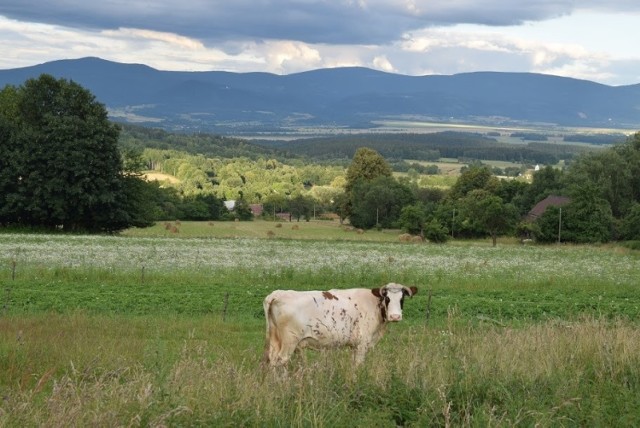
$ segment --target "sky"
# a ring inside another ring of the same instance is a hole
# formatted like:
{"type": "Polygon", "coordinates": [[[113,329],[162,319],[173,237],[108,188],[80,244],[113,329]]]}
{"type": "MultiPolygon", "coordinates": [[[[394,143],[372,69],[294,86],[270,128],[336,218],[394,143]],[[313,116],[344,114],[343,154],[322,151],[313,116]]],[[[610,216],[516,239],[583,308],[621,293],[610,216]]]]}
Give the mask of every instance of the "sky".
{"type": "Polygon", "coordinates": [[[478,71],[535,72],[584,79],[615,86],[640,83],[640,0],[413,0],[47,0],[0,0],[0,69],[24,67],[55,60],[92,56],[118,62],[145,64],[160,70],[200,71],[264,72],[287,74],[328,67],[358,66],[407,75],[445,75],[478,71]]]}

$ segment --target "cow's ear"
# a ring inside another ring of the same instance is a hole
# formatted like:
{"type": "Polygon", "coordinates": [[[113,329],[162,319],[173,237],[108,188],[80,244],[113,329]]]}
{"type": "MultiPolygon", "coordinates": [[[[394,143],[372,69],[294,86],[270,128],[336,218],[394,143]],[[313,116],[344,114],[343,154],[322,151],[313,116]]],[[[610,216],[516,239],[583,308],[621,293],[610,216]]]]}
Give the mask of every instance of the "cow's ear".
{"type": "Polygon", "coordinates": [[[413,287],[404,287],[403,290],[403,294],[406,296],[413,297],[413,295],[417,294],[418,290],[417,287],[411,286],[413,287]]]}
{"type": "Polygon", "coordinates": [[[375,288],[371,289],[372,294],[377,297],[380,298],[382,297],[381,290],[380,288],[375,288]]]}

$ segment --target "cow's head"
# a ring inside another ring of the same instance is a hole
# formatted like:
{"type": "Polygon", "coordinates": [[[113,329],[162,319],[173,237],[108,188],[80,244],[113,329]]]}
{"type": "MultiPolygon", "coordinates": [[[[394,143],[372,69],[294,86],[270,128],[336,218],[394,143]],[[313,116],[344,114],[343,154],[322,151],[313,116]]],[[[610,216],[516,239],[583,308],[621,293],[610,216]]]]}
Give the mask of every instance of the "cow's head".
{"type": "Polygon", "coordinates": [[[390,283],[382,287],[372,289],[373,294],[380,299],[380,305],[382,316],[385,321],[391,321],[393,322],[402,320],[402,314],[403,304],[405,296],[413,297],[419,290],[415,287],[408,287],[400,284],[390,283]]]}

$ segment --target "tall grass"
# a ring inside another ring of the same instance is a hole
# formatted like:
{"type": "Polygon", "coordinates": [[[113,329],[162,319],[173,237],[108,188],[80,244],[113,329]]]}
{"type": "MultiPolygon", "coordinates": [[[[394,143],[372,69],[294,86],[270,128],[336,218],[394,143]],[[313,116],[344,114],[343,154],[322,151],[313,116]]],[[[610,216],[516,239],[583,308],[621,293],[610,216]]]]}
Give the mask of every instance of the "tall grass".
{"type": "Polygon", "coordinates": [[[262,329],[250,323],[247,341],[236,327],[211,318],[167,319],[163,317],[120,319],[79,314],[2,319],[2,385],[1,426],[405,426],[635,426],[640,419],[640,334],[635,324],[590,318],[572,322],[550,321],[513,329],[490,325],[470,326],[453,312],[442,326],[396,326],[369,355],[364,367],[353,373],[349,352],[333,351],[309,355],[307,361],[295,360],[287,376],[274,375],[261,369],[262,329]]]}

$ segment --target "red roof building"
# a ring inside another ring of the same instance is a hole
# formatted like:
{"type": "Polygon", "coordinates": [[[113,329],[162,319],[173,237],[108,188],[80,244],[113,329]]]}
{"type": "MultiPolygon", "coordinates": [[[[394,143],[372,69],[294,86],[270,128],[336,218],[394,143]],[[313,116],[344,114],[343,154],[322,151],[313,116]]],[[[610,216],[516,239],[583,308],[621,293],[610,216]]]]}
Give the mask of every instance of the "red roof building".
{"type": "Polygon", "coordinates": [[[570,198],[562,196],[551,195],[537,203],[534,207],[530,210],[525,219],[532,222],[536,221],[546,210],[550,206],[562,207],[570,202],[570,198]]]}

